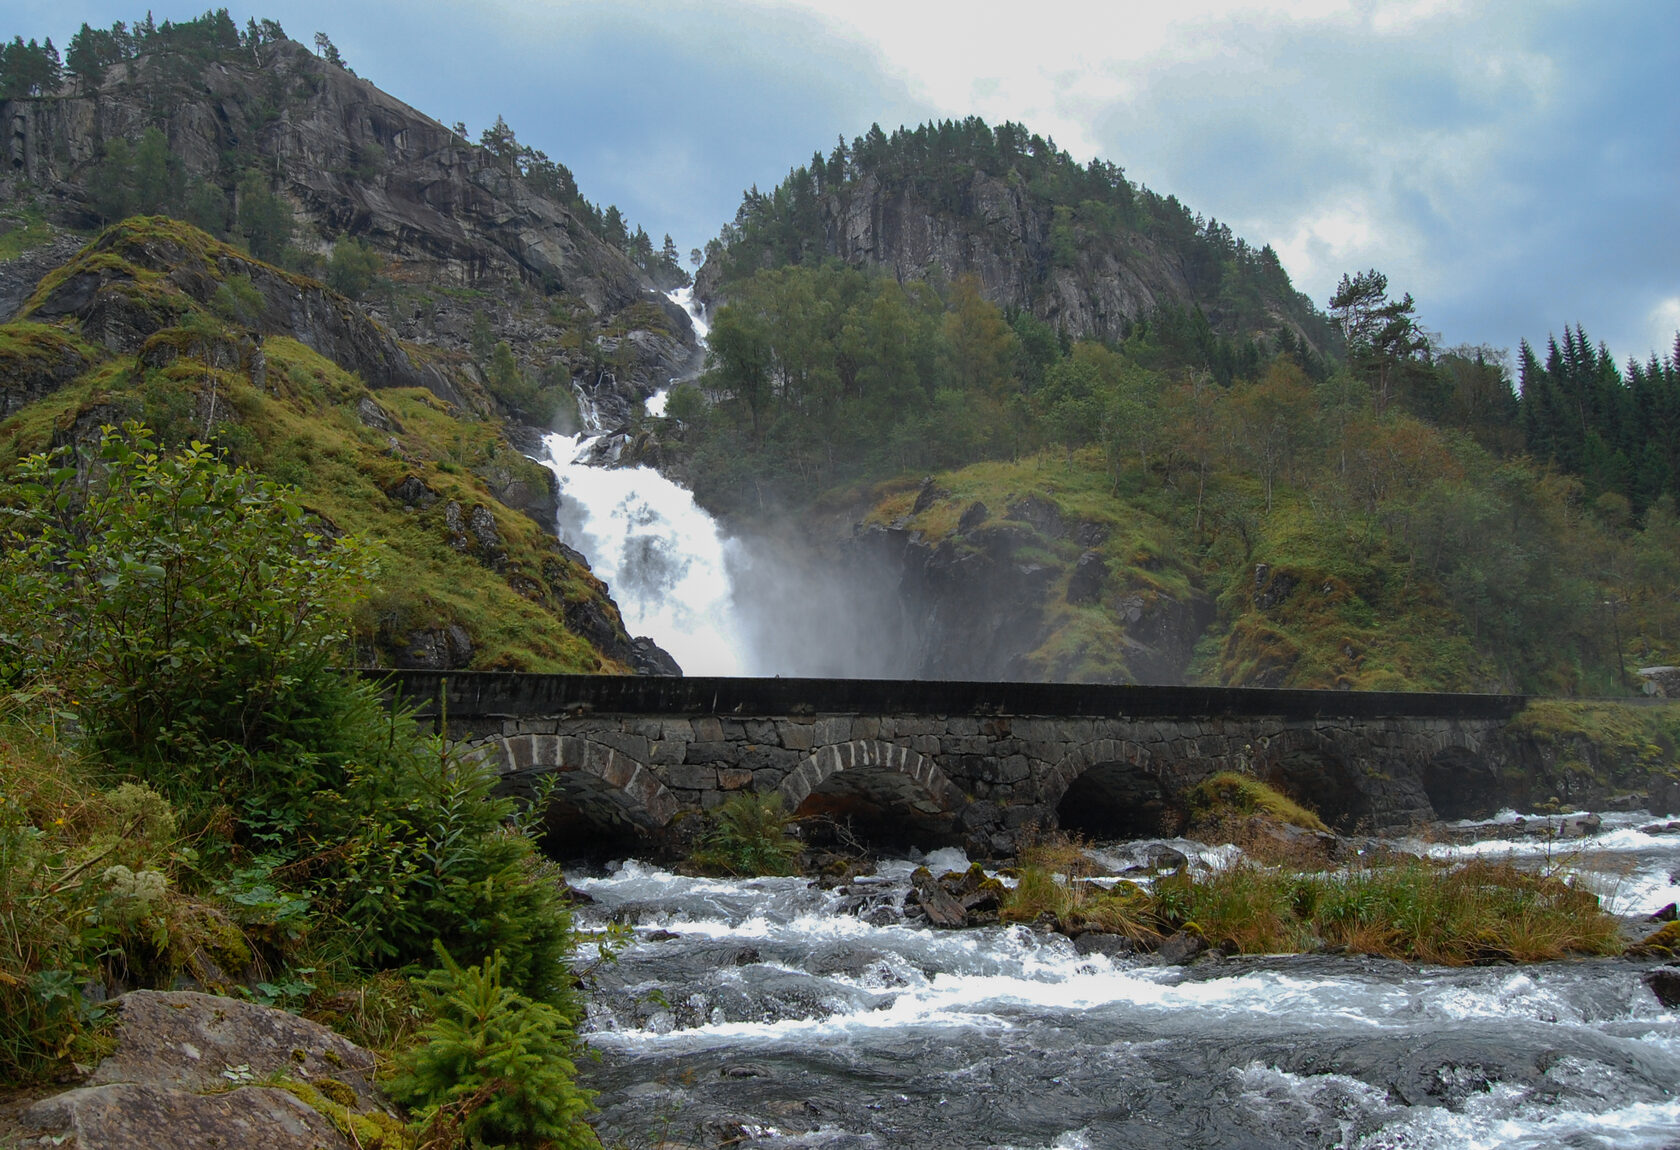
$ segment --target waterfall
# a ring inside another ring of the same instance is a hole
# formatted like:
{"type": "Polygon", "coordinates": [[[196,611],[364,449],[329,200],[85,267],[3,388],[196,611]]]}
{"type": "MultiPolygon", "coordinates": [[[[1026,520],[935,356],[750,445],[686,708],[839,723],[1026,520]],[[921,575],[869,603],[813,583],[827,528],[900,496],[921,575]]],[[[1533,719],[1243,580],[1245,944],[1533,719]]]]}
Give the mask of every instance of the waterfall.
{"type": "MultiPolygon", "coordinates": [[[[595,404],[584,394],[579,404],[582,429],[575,435],[545,435],[546,464],[558,478],[561,498],[558,525],[561,538],[586,556],[595,574],[607,583],[629,633],[648,636],[670,653],[689,675],[740,675],[753,673],[733,597],[730,564],[739,544],[724,537],[714,519],[696,504],[690,492],[649,467],[613,468],[596,464],[601,455],[616,459],[617,450],[597,451],[615,430],[603,427],[595,404]]],[[[691,287],[667,293],[689,315],[697,336],[703,341],[708,329],[694,301],[691,287]]],[[[647,401],[649,414],[663,415],[665,390],[647,401]]]]}

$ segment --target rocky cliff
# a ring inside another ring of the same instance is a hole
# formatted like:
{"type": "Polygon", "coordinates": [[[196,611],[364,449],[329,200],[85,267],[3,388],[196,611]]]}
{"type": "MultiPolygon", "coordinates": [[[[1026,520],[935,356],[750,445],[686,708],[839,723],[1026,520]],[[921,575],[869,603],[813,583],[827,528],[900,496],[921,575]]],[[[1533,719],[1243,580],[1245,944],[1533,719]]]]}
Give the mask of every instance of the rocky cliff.
{"type": "Polygon", "coordinates": [[[1274,339],[1281,330],[1325,355],[1340,346],[1336,332],[1307,298],[1295,291],[1271,247],[1252,247],[1224,226],[1127,180],[1118,167],[1098,160],[1084,166],[1014,123],[991,128],[973,119],[898,129],[890,139],[876,130],[825,159],[818,155],[768,195],[749,191],[734,225],[726,228],[696,280],[696,296],[711,305],[728,297],[731,282],[764,267],[834,258],[890,274],[898,280],[976,278],[986,298],[1004,309],[1031,313],[1067,338],[1119,341],[1139,322],[1167,312],[1204,316],[1212,332],[1234,340],[1274,339]]]}
{"type": "Polygon", "coordinates": [[[294,240],[305,258],[324,259],[339,238],[361,239],[382,257],[390,287],[369,308],[397,334],[457,349],[468,347],[476,323],[510,344],[524,367],[536,375],[563,363],[565,376],[608,369],[644,392],[660,385],[695,353],[688,320],[625,255],[598,238],[563,204],[522,177],[516,160],[496,155],[300,45],[283,39],[205,61],[159,51],[115,65],[95,89],[68,84],[56,95],[0,102],[0,200],[35,199],[54,222],[77,230],[102,223],[101,170],[117,141],[135,144],[150,127],[164,132],[174,180],[222,193],[228,220],[236,216],[242,177],[260,171],[297,218],[294,240]]]}

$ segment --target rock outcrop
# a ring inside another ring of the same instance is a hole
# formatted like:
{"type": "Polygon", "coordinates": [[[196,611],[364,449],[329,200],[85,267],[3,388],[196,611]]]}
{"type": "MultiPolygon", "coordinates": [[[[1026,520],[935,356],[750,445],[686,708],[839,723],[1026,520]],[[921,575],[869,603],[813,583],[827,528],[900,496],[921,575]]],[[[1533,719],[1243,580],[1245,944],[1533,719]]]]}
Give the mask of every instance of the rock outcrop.
{"type": "Polygon", "coordinates": [[[374,1056],[324,1027],[279,1010],[195,992],[134,991],[118,999],[119,1019],[115,1051],[97,1066],[87,1085],[40,1100],[23,1113],[24,1146],[59,1146],[72,1136],[80,1150],[177,1150],[214,1146],[237,1150],[336,1150],[360,1144],[353,1127],[394,1132],[400,1125],[374,1087],[374,1056]]]}

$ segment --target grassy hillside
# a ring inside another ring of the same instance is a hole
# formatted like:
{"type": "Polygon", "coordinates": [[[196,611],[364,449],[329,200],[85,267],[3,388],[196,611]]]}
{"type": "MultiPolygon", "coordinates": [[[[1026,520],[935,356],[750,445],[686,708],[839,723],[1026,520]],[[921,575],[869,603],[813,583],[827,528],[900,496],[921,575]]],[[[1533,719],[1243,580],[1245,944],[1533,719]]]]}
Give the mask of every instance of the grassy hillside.
{"type": "MultiPolygon", "coordinates": [[[[86,442],[100,427],[135,418],[154,427],[165,445],[199,439],[226,451],[231,458],[298,488],[302,503],[335,531],[362,538],[381,572],[372,596],[358,610],[356,628],[363,654],[387,662],[413,662],[421,652],[447,651],[450,663],[481,668],[559,671],[625,670],[566,620],[583,618],[623,633],[601,583],[529,516],[504,504],[495,493],[521,492],[541,507],[547,474],[508,445],[499,422],[446,403],[422,386],[370,387],[366,379],[307,346],[327,343],[315,311],[330,305],[369,363],[396,345],[348,303],[309,280],[260,263],[176,220],[150,216],[115,226],[41,283],[17,322],[0,326],[0,392],[7,415],[0,427],[5,461],[64,442],[86,442]],[[274,299],[289,295],[315,307],[276,308],[274,299]]],[[[400,349],[412,365],[430,364],[470,396],[474,384],[423,348],[400,349]]]]}

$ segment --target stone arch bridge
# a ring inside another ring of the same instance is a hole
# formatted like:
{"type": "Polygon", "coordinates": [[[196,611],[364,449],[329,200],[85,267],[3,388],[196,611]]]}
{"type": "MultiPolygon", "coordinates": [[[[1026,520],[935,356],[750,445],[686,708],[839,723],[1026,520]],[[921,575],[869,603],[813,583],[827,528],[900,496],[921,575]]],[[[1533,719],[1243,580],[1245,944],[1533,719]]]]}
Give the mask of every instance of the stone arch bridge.
{"type": "Polygon", "coordinates": [[[1183,822],[1183,792],[1214,773],[1230,768],[1256,774],[1311,804],[1335,827],[1387,829],[1485,813],[1512,801],[1499,734],[1525,701],[1514,696],[923,681],[686,678],[409,671],[388,674],[388,689],[519,790],[545,774],[556,778],[549,818],[554,829],[586,836],[661,836],[684,811],[711,809],[741,791],[776,792],[790,811],[848,818],[856,835],[886,845],[963,844],[973,853],[1010,853],[1022,827],[1065,827],[1101,837],[1171,833],[1183,822]]]}

